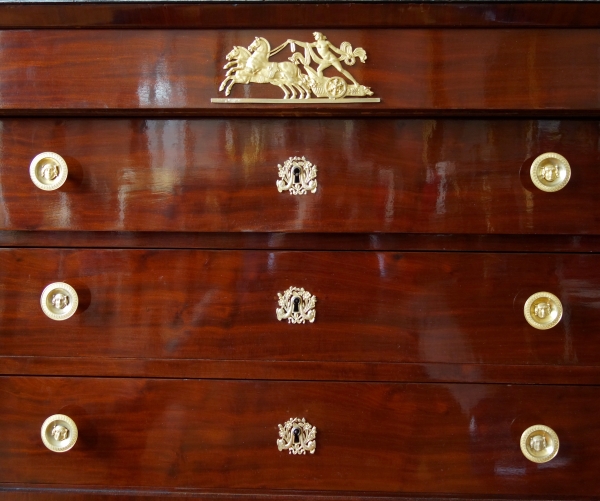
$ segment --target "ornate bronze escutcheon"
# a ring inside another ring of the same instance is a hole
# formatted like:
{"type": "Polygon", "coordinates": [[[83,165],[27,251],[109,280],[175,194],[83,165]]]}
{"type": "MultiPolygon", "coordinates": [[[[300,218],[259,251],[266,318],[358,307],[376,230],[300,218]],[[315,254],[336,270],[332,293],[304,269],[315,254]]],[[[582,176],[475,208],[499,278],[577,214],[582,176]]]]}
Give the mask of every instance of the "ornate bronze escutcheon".
{"type": "Polygon", "coordinates": [[[305,157],[291,157],[282,164],[278,164],[279,174],[280,179],[276,183],[279,192],[287,191],[292,195],[302,195],[308,192],[316,193],[317,189],[317,166],[308,161],[305,157]]]}
{"type": "Polygon", "coordinates": [[[279,321],[287,319],[288,323],[297,324],[302,324],[306,321],[313,323],[315,320],[316,314],[315,307],[317,298],[303,288],[298,288],[292,286],[283,293],[278,293],[279,302],[279,306],[276,310],[277,318],[279,321]]]}
{"type": "Polygon", "coordinates": [[[289,454],[306,454],[306,451],[314,455],[316,448],[316,427],[305,421],[305,418],[292,418],[282,425],[279,424],[279,438],[277,441],[278,451],[288,450],[289,454]]]}

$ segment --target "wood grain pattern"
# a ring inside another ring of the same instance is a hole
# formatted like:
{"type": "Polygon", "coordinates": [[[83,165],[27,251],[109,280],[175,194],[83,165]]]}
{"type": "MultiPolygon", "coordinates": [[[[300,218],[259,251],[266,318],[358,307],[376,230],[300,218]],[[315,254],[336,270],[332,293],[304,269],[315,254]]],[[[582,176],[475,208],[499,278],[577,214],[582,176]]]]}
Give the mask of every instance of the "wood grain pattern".
{"type": "Polygon", "coordinates": [[[99,484],[112,487],[286,489],[404,493],[525,495],[533,491],[540,495],[600,496],[595,476],[600,463],[600,445],[589,437],[600,433],[597,414],[598,388],[589,387],[474,385],[444,385],[218,381],[63,378],[1,378],[0,425],[6,434],[0,445],[0,481],[76,485],[99,484]],[[553,428],[562,439],[559,454],[552,463],[537,465],[524,458],[518,445],[522,430],[540,421],[553,428]],[[317,454],[299,457],[277,451],[278,425],[292,416],[302,416],[317,427],[317,454]],[[79,440],[72,450],[59,456],[45,449],[39,437],[41,422],[57,411],[71,416],[79,427],[79,440]]]}
{"type": "Polygon", "coordinates": [[[421,3],[376,3],[372,2],[356,3],[280,3],[270,2],[262,4],[205,2],[193,4],[74,4],[0,5],[0,29],[61,28],[200,28],[204,29],[261,28],[334,28],[449,27],[519,28],[528,27],[563,28],[600,28],[600,7],[593,2],[551,3],[524,2],[520,3],[483,2],[421,3]]]}
{"type": "Polygon", "coordinates": [[[4,356],[101,357],[285,361],[411,362],[473,364],[598,365],[600,358],[600,336],[593,327],[600,321],[600,313],[596,306],[600,269],[597,255],[439,253],[204,251],[5,249],[0,251],[0,301],[2,341],[0,352],[4,356]],[[313,324],[295,325],[276,321],[277,294],[291,286],[304,287],[317,297],[317,319],[313,324]],[[541,291],[556,293],[566,310],[562,322],[550,331],[538,331],[525,322],[522,305],[530,294],[541,291]],[[76,316],[59,323],[45,317],[39,306],[40,293],[47,284],[63,280],[77,289],[81,303],[76,316]]]}
{"type": "Polygon", "coordinates": [[[0,227],[5,230],[236,232],[388,232],[464,234],[600,234],[600,206],[596,203],[600,176],[597,165],[600,160],[600,128],[596,120],[327,120],[323,119],[257,120],[240,119],[160,120],[55,120],[3,119],[0,152],[0,227]],[[543,193],[535,187],[529,176],[530,165],[537,155],[554,150],[569,159],[574,174],[566,188],[556,193],[543,193]],[[277,191],[278,165],[292,156],[304,156],[319,167],[317,193],[295,196],[277,191]],[[33,186],[27,169],[32,158],[41,151],[54,151],[66,158],[70,170],[66,184],[55,192],[45,192],[33,186]]]}
{"type": "MultiPolygon", "coordinates": [[[[362,46],[368,53],[367,64],[357,63],[352,69],[355,79],[373,89],[381,103],[331,105],[327,104],[263,105],[252,104],[243,106],[211,104],[210,99],[219,96],[218,87],[224,76],[225,57],[234,45],[249,46],[256,36],[264,36],[274,48],[288,39],[311,40],[313,29],[255,30],[9,30],[1,32],[0,63],[4,73],[0,83],[0,109],[4,114],[27,113],[64,113],[100,111],[125,114],[135,110],[157,113],[178,111],[191,114],[279,114],[350,113],[372,114],[453,111],[520,112],[526,111],[575,112],[597,112],[600,105],[600,92],[597,81],[600,64],[597,54],[600,37],[599,30],[497,29],[326,30],[326,36],[337,46],[346,41],[362,46]]],[[[246,89],[241,84],[234,87],[231,97],[258,97],[281,98],[282,90],[270,85],[253,84],[246,89]]],[[[285,60],[283,53],[272,60],[285,60]]]]}

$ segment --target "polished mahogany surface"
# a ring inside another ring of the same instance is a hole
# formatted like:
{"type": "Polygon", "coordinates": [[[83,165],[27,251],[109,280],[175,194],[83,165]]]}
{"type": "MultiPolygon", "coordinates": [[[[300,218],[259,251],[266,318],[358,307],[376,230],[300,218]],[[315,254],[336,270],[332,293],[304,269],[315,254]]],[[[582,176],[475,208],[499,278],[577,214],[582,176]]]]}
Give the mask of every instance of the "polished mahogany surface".
{"type": "Polygon", "coordinates": [[[600,322],[600,312],[596,304],[600,268],[598,255],[451,253],[301,252],[157,250],[113,250],[3,249],[0,253],[1,354],[16,356],[146,358],[236,360],[475,363],[553,365],[598,365],[600,361],[600,334],[592,327],[600,322]],[[78,291],[80,303],[76,316],[60,323],[45,317],[39,305],[40,294],[47,284],[64,280],[78,291]],[[277,320],[278,294],[292,286],[303,287],[317,297],[316,322],[296,325],[277,320]],[[548,331],[535,330],[524,320],[523,305],[530,295],[543,290],[556,294],[566,310],[560,324],[548,331]]]}
{"type": "Polygon", "coordinates": [[[1,482],[148,487],[181,487],[366,491],[422,493],[521,495],[534,492],[540,496],[561,494],[599,496],[600,486],[595,480],[600,463],[600,444],[593,438],[600,433],[597,417],[599,389],[594,387],[477,385],[216,381],[187,380],[0,377],[0,425],[5,435],[0,443],[0,478],[1,482]],[[317,428],[317,448],[314,455],[296,456],[277,450],[278,425],[299,415],[317,428]],[[560,438],[560,451],[551,463],[533,464],[522,455],[519,444],[521,434],[527,427],[541,423],[553,428],[560,438]],[[40,441],[40,425],[50,414],[65,413],[76,422],[80,436],[72,451],[58,455],[47,450],[40,441]]]}
{"type": "Polygon", "coordinates": [[[337,119],[298,119],[96,120],[6,119],[1,122],[0,167],[0,226],[6,230],[166,231],[255,232],[391,232],[477,234],[600,234],[600,206],[596,203],[600,181],[600,127],[597,121],[583,120],[337,119]],[[541,192],[530,180],[529,169],[535,157],[551,150],[568,158],[573,172],[569,185],[557,193],[541,192]],[[317,192],[299,196],[277,192],[278,165],[293,156],[304,156],[318,167],[317,192]],[[50,193],[39,189],[30,180],[28,168],[32,158],[41,151],[53,151],[65,157],[70,173],[63,187],[50,193]]]}
{"type": "MultiPolygon", "coordinates": [[[[600,32],[596,29],[548,29],[487,29],[327,30],[325,34],[336,47],[346,40],[367,50],[368,62],[352,65],[351,72],[360,83],[372,88],[381,103],[343,104],[252,104],[246,105],[212,104],[209,99],[225,95],[217,90],[226,73],[222,68],[233,45],[248,47],[256,36],[266,37],[273,48],[290,39],[311,41],[313,29],[185,30],[2,30],[0,42],[0,65],[2,69],[0,110],[4,113],[47,113],[96,111],[128,113],[135,110],[213,114],[247,114],[352,113],[369,114],[426,111],[550,111],[557,113],[568,111],[598,112],[600,105],[600,89],[598,85],[600,32]]],[[[283,98],[281,90],[268,84],[235,85],[231,97],[256,97],[283,98]]],[[[273,61],[284,61],[292,54],[288,51],[273,57],[273,61]]]]}

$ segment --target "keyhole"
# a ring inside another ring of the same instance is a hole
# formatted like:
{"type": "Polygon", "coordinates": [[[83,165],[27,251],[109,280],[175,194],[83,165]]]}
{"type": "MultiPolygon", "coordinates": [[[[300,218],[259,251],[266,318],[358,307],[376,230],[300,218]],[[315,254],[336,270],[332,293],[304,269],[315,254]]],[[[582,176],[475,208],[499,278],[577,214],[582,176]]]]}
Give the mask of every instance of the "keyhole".
{"type": "Polygon", "coordinates": [[[295,444],[300,443],[300,430],[299,428],[295,428],[293,431],[293,435],[294,439],[293,439],[295,444]]]}
{"type": "Polygon", "coordinates": [[[299,310],[300,298],[296,297],[295,297],[293,301],[293,312],[297,313],[299,310]]]}
{"type": "Polygon", "coordinates": [[[299,184],[300,182],[300,170],[299,168],[295,168],[293,171],[294,179],[294,183],[299,184]]]}

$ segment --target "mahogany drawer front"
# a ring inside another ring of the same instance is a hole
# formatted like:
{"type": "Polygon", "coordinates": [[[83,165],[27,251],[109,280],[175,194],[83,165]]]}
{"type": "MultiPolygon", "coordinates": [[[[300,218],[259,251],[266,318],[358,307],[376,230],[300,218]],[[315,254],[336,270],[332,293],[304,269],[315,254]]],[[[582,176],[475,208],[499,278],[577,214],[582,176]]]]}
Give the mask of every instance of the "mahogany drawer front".
{"type": "Polygon", "coordinates": [[[0,423],[5,434],[0,444],[0,481],[46,484],[158,487],[324,490],[472,494],[600,495],[596,471],[600,464],[600,444],[591,438],[600,433],[597,417],[599,391],[598,387],[359,383],[263,382],[230,381],[1,377],[0,423]],[[539,423],[551,427],[561,441],[557,456],[546,464],[532,463],[521,454],[520,439],[524,430],[539,423]],[[57,413],[69,416],[77,424],[78,438],[72,449],[59,455],[44,448],[39,432],[46,417],[57,413]],[[278,450],[279,426],[291,418],[303,418],[316,428],[316,451],[299,456],[278,450]]]}
{"type": "Polygon", "coordinates": [[[82,250],[0,249],[1,356],[173,358],[195,363],[197,359],[236,360],[484,363],[492,364],[593,365],[600,363],[600,335],[595,327],[600,323],[600,311],[597,307],[600,257],[596,255],[451,253],[209,251],[177,250],[82,250]],[[49,319],[40,308],[40,295],[47,284],[64,281],[76,289],[80,304],[74,316],[62,322],[49,319]],[[565,310],[561,321],[550,330],[537,330],[526,322],[523,306],[529,296],[542,290],[557,295],[565,310]],[[293,324],[278,319],[279,295],[291,287],[303,288],[316,298],[314,323],[293,324]]]}
{"type": "MultiPolygon", "coordinates": [[[[56,112],[71,109],[100,110],[187,110],[207,113],[292,111],[337,110],[341,107],[370,112],[400,110],[598,110],[600,99],[597,80],[600,62],[597,57],[600,34],[597,29],[494,29],[392,29],[348,30],[322,29],[336,49],[345,41],[365,49],[367,61],[346,67],[361,84],[371,87],[381,103],[344,104],[276,104],[265,109],[264,103],[236,106],[211,103],[211,98],[225,97],[218,89],[225,75],[226,56],[234,46],[248,47],[256,37],[266,37],[273,49],[289,39],[314,43],[313,29],[277,30],[59,30],[3,31],[0,61],[3,72],[0,82],[1,108],[6,111],[38,109],[56,112]]],[[[251,91],[239,84],[233,87],[232,97],[283,98],[283,92],[275,86],[250,83],[251,91]]],[[[270,60],[286,62],[291,53],[288,48],[270,60]]]]}
{"type": "Polygon", "coordinates": [[[241,232],[381,232],[501,234],[600,234],[600,209],[598,205],[600,128],[597,121],[551,120],[492,120],[308,119],[98,120],[6,119],[1,122],[0,177],[2,188],[0,227],[5,230],[168,231],[241,232]],[[534,158],[546,152],[558,152],[569,160],[572,171],[571,181],[559,192],[546,193],[534,186],[529,173],[534,158]],[[28,167],[34,156],[43,151],[53,151],[65,157],[69,171],[65,185],[55,191],[42,191],[30,179],[28,167]],[[303,157],[317,166],[316,192],[297,195],[278,191],[279,169],[290,157],[303,157]]]}

